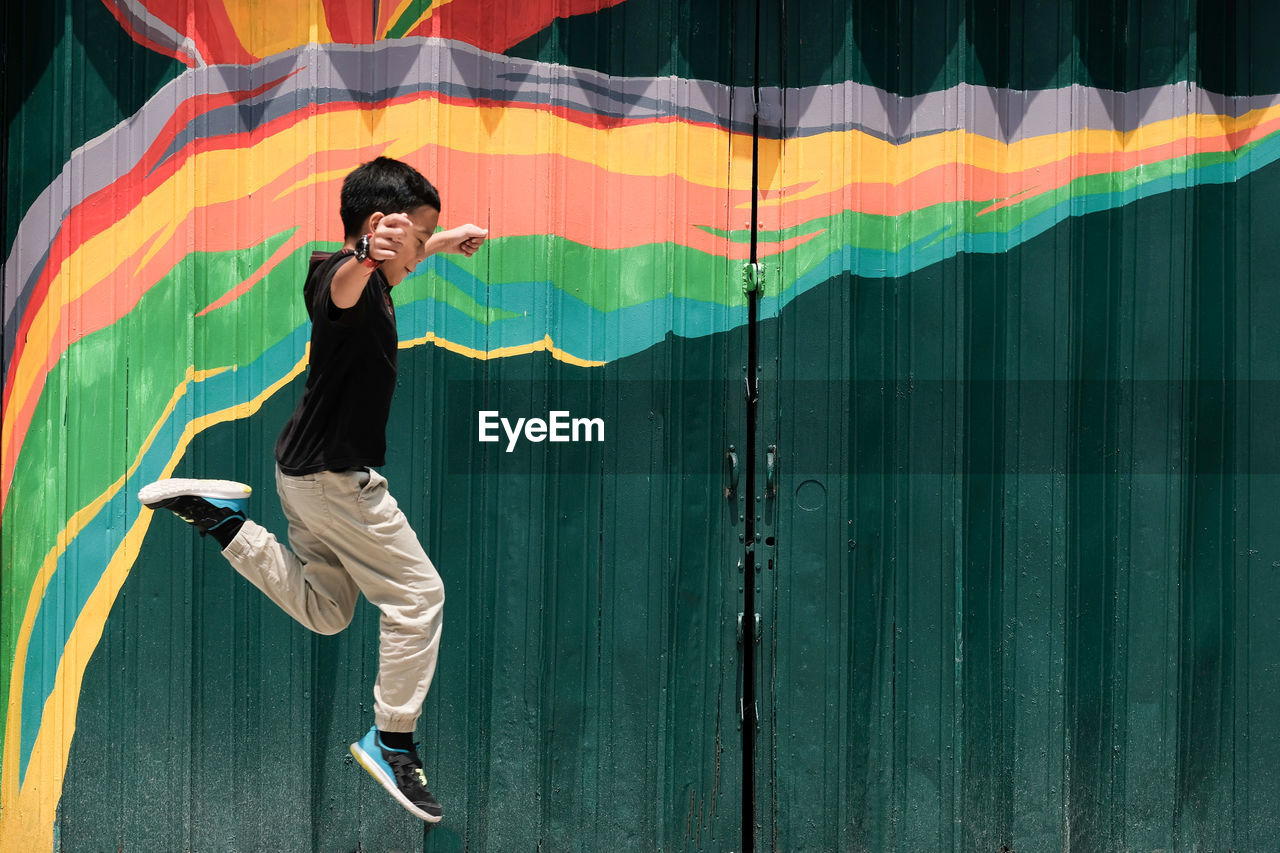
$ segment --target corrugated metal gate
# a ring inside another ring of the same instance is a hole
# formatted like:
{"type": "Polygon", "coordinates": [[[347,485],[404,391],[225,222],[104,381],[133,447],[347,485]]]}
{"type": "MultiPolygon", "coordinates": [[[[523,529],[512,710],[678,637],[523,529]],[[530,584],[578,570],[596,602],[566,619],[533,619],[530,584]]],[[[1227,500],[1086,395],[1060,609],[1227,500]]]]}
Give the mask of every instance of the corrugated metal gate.
{"type": "Polygon", "coordinates": [[[1267,102],[1244,97],[1276,90],[1280,66],[1264,57],[1260,31],[1274,32],[1276,13],[1255,3],[1225,11],[1178,3],[1044,5],[915,3],[837,7],[762,3],[762,37],[776,40],[778,65],[761,68],[762,80],[783,86],[762,114],[763,136],[780,139],[773,172],[761,170],[762,198],[784,196],[824,173],[860,183],[860,192],[795,205],[760,225],[784,238],[839,227],[843,258],[802,250],[779,255],[779,285],[801,291],[762,326],[762,447],[779,447],[776,549],[762,563],[764,697],[758,770],[761,850],[1266,850],[1276,845],[1274,762],[1280,742],[1269,707],[1277,694],[1275,624],[1279,543],[1266,519],[1278,504],[1267,417],[1275,409],[1276,339],[1270,329],[1275,219],[1264,208],[1279,186],[1271,156],[1231,158],[1219,173],[1211,155],[1154,166],[1139,153],[1194,127],[1195,102],[1238,116],[1267,102]],[[821,146],[814,127],[854,127],[897,144],[821,146]],[[1090,128],[1129,133],[1095,168],[1062,169],[1091,155],[1090,128]],[[813,82],[862,81],[825,105],[813,82]]]}
{"type": "Polygon", "coordinates": [[[1278,12],[1158,0],[1116,4],[673,2],[315,4],[267,18],[250,3],[69,0],[46,9],[6,8],[3,622],[5,723],[0,847],[25,850],[1009,850],[1270,850],[1278,837],[1280,539],[1271,520],[1280,492],[1273,428],[1280,407],[1275,199],[1280,197],[1280,66],[1270,56],[1278,12]],[[131,494],[156,475],[235,477],[259,486],[254,516],[283,532],[270,490],[272,441],[299,394],[307,330],[297,293],[306,256],[332,243],[337,182],[353,164],[382,152],[409,159],[441,185],[447,222],[487,223],[496,237],[474,261],[438,260],[396,290],[403,356],[385,473],[445,579],[449,597],[440,669],[424,713],[427,768],[447,823],[426,835],[349,763],[344,747],[368,726],[378,620],[366,606],[343,636],[314,637],[290,622],[181,526],[139,512],[131,494]],[[563,410],[604,419],[604,443],[495,445],[474,440],[478,411],[525,417],[563,410]]]}

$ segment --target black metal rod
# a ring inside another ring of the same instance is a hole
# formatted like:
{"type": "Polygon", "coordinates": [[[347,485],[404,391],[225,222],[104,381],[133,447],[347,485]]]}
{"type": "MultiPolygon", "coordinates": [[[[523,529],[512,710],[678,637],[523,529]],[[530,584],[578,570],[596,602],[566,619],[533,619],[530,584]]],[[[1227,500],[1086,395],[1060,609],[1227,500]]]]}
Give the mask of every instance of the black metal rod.
{"type": "MultiPolygon", "coordinates": [[[[752,270],[753,286],[748,289],[748,351],[746,385],[746,430],[744,458],[745,476],[744,498],[746,503],[744,537],[745,547],[743,589],[742,643],[742,752],[743,756],[742,795],[742,845],[744,853],[755,851],[756,816],[755,809],[755,760],[758,713],[756,695],[756,563],[755,542],[756,538],[757,438],[759,351],[758,319],[761,277],[752,270]]],[[[756,1],[754,26],[752,170],[751,185],[750,264],[758,264],[759,113],[760,7],[756,1]]]]}

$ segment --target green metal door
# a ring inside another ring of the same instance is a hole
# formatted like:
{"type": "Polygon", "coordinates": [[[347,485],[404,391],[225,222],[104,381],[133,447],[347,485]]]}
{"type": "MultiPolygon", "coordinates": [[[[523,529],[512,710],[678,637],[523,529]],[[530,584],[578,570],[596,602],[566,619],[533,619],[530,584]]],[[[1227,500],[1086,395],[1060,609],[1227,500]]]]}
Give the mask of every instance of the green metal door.
{"type": "Polygon", "coordinates": [[[762,2],[761,35],[777,61],[761,67],[762,141],[778,139],[776,157],[761,156],[761,239],[794,240],[765,258],[761,326],[761,448],[776,446],[776,499],[761,490],[765,526],[760,576],[762,715],[756,771],[760,850],[1268,850],[1278,833],[1273,762],[1280,735],[1268,709],[1279,686],[1273,637],[1278,546],[1266,517],[1277,501],[1267,418],[1274,406],[1274,219],[1265,206],[1279,188],[1270,118],[1280,77],[1260,34],[1278,22],[1258,4],[1228,12],[1180,3],[822,5],[762,2]]]}

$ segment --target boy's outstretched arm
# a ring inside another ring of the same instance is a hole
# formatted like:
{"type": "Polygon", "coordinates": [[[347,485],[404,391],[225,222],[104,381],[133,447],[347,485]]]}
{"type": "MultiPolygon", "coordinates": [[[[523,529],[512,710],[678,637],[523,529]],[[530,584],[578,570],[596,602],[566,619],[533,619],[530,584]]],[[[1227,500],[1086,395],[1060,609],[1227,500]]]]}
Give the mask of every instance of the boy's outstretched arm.
{"type": "MultiPolygon", "coordinates": [[[[468,224],[429,234],[421,222],[415,224],[405,213],[396,213],[384,216],[376,212],[370,219],[369,259],[377,262],[394,261],[394,272],[387,277],[393,287],[423,259],[439,252],[458,253],[470,257],[478,250],[487,237],[487,230],[468,224]]],[[[356,304],[373,271],[372,266],[352,261],[342,264],[335,273],[330,285],[331,298],[336,307],[346,309],[356,304]]],[[[348,249],[354,241],[348,240],[348,249]]]]}

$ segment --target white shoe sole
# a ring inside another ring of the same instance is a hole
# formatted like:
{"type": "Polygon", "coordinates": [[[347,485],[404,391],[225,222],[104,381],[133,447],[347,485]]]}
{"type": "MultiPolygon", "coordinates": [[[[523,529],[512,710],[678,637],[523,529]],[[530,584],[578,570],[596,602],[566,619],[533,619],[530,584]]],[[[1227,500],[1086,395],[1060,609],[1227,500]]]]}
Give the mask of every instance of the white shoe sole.
{"type": "Polygon", "coordinates": [[[246,499],[252,494],[251,486],[234,481],[207,479],[164,479],[145,485],[138,493],[138,498],[141,503],[149,506],[164,500],[184,495],[194,495],[202,497],[229,500],[246,499]]]}
{"type": "Polygon", "coordinates": [[[442,821],[442,816],[433,816],[421,810],[400,792],[393,779],[389,777],[379,764],[361,748],[359,742],[350,745],[350,752],[359,764],[368,772],[407,810],[421,819],[429,823],[436,823],[442,821]]]}

